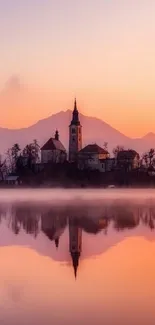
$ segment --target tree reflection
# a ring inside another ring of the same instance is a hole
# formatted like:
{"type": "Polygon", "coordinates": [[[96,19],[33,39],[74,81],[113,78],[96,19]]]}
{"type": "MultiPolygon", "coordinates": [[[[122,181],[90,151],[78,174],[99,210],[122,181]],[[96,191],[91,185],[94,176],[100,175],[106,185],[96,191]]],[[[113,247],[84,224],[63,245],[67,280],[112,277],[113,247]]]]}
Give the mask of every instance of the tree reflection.
{"type": "Polygon", "coordinates": [[[138,226],[140,221],[140,218],[136,210],[135,212],[134,209],[125,207],[124,208],[118,207],[116,207],[115,210],[115,214],[113,218],[113,223],[114,227],[117,231],[121,231],[125,229],[132,229],[138,226]]]}
{"type": "MultiPolygon", "coordinates": [[[[16,236],[23,232],[32,236],[36,239],[39,234],[46,240],[48,241],[58,249],[61,244],[61,238],[63,235],[65,230],[68,237],[68,251],[70,254],[70,259],[75,278],[77,277],[82,251],[82,242],[84,233],[90,234],[95,237],[108,235],[111,234],[111,230],[115,232],[122,232],[126,230],[130,231],[141,226],[144,228],[146,227],[152,231],[154,231],[155,225],[155,204],[134,204],[117,201],[112,204],[105,203],[101,205],[95,205],[87,204],[79,206],[75,205],[50,206],[50,204],[45,205],[21,204],[14,204],[6,206],[1,204],[0,207],[0,223],[1,227],[5,223],[16,236]]],[[[104,246],[104,236],[103,238],[103,248],[104,246]]],[[[94,250],[90,246],[90,250],[94,250]]],[[[105,241],[107,243],[106,238],[105,241]]]]}
{"type": "Polygon", "coordinates": [[[151,207],[150,208],[149,206],[148,211],[144,211],[141,217],[142,223],[144,224],[152,230],[155,228],[155,208],[151,207]]]}
{"type": "Polygon", "coordinates": [[[28,234],[32,235],[36,238],[39,233],[44,233],[50,241],[54,241],[57,248],[58,248],[60,239],[66,227],[69,227],[69,220],[76,218],[77,225],[86,233],[96,235],[99,233],[108,234],[109,227],[113,228],[116,231],[122,231],[126,229],[130,230],[142,224],[152,230],[155,228],[155,205],[148,206],[142,205],[130,205],[132,204],[124,205],[119,203],[108,206],[105,205],[100,207],[96,206],[71,206],[69,207],[65,206],[57,207],[28,205],[24,204],[13,204],[10,208],[0,204],[0,222],[6,220],[8,226],[17,236],[23,229],[28,234]]]}
{"type": "Polygon", "coordinates": [[[17,235],[20,231],[22,229],[28,234],[34,235],[36,238],[39,232],[39,225],[40,215],[39,211],[35,207],[26,205],[13,205],[11,209],[10,216],[10,220],[9,225],[13,232],[17,235]]]}
{"type": "Polygon", "coordinates": [[[108,217],[92,218],[86,217],[82,217],[78,219],[79,225],[85,232],[93,234],[97,234],[103,230],[105,230],[105,233],[107,233],[106,231],[108,228],[109,222],[110,224],[110,219],[106,218],[108,217]]]}

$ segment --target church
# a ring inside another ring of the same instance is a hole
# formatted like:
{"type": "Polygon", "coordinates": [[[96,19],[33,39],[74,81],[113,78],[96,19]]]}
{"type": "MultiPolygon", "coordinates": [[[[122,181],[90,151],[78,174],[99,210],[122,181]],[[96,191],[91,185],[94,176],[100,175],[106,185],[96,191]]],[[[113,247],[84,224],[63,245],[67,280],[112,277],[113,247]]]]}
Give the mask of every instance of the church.
{"type": "MultiPolygon", "coordinates": [[[[96,144],[90,144],[83,148],[82,145],[82,127],[79,116],[79,112],[77,107],[77,103],[76,98],[74,102],[74,107],[72,113],[71,121],[69,127],[69,146],[68,159],[69,163],[76,163],[79,169],[87,169],[98,170],[102,172],[106,170],[106,164],[108,163],[109,155],[108,151],[100,147],[96,144]]],[[[54,138],[50,138],[43,146],[41,149],[41,164],[57,163],[62,164],[67,160],[67,152],[64,146],[60,140],[59,133],[57,129],[54,138]]]]}
{"type": "MultiPolygon", "coordinates": [[[[75,99],[71,122],[69,126],[69,155],[68,159],[70,163],[77,162],[78,160],[78,153],[82,148],[82,127],[80,123],[79,117],[79,113],[77,107],[76,99],[75,99]]],[[[58,130],[56,130],[54,138],[50,138],[43,146],[41,149],[41,162],[42,164],[53,163],[64,163],[67,159],[67,153],[65,148],[60,139],[58,130]]]]}
{"type": "Polygon", "coordinates": [[[110,156],[107,150],[106,150],[102,148],[96,144],[90,144],[82,148],[82,126],[80,122],[76,99],[75,99],[71,122],[69,126],[69,162],[76,162],[79,169],[85,169],[98,170],[101,172],[105,172],[107,169],[107,164],[109,167],[109,161],[110,156]]]}
{"type": "Polygon", "coordinates": [[[69,127],[69,162],[76,162],[78,159],[78,153],[82,148],[82,127],[80,123],[79,117],[79,113],[77,107],[76,99],[75,98],[74,106],[74,110],[73,110],[71,123],[69,127]]]}
{"type": "Polygon", "coordinates": [[[50,138],[43,146],[41,149],[41,162],[42,164],[53,163],[64,163],[67,159],[67,155],[65,147],[64,147],[59,138],[59,134],[58,130],[56,130],[54,138],[50,138]]]}

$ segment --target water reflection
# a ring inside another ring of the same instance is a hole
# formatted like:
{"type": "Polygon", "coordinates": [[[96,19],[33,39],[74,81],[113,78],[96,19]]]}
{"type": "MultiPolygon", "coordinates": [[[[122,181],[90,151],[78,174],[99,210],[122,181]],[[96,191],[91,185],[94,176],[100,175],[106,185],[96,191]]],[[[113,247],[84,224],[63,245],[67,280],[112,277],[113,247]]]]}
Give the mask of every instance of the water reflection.
{"type": "MultiPolygon", "coordinates": [[[[123,202],[105,203],[103,204],[84,204],[81,206],[75,204],[71,206],[63,205],[59,206],[41,205],[37,206],[32,204],[19,204],[15,203],[11,205],[0,205],[0,221],[1,227],[5,226],[17,236],[24,233],[33,237],[35,240],[40,242],[40,235],[44,235],[47,239],[47,240],[55,245],[57,253],[53,253],[53,249],[49,254],[54,259],[64,261],[72,264],[74,274],[76,279],[81,257],[81,252],[83,258],[93,255],[99,254],[112,245],[122,240],[123,236],[128,236],[136,228],[138,233],[144,236],[146,228],[152,231],[155,226],[155,202],[141,203],[127,203],[123,202]],[[86,241],[90,243],[94,243],[83,250],[83,238],[84,234],[90,236],[91,242],[88,237],[86,241]],[[63,237],[67,238],[68,244],[64,244],[60,248],[60,244],[63,237]],[[120,237],[116,237],[113,233],[120,233],[120,237]],[[70,254],[70,257],[68,261],[67,250],[70,254]],[[108,240],[103,239],[109,236],[108,240]],[[102,245],[101,243],[101,239],[100,234],[102,237],[102,245]]],[[[42,254],[46,255],[46,248],[42,254]]],[[[38,250],[37,246],[33,246],[38,250]]],[[[40,252],[43,248],[39,248],[40,252]]]]}
{"type": "Polygon", "coordinates": [[[154,303],[155,295],[155,234],[154,230],[155,224],[155,201],[128,201],[117,200],[100,202],[95,201],[70,204],[65,203],[57,205],[52,203],[42,204],[23,203],[0,204],[0,257],[1,265],[0,288],[0,324],[10,325],[48,325],[52,323],[56,325],[72,324],[107,325],[115,324],[120,325],[138,325],[154,325],[155,317],[154,303]]]}

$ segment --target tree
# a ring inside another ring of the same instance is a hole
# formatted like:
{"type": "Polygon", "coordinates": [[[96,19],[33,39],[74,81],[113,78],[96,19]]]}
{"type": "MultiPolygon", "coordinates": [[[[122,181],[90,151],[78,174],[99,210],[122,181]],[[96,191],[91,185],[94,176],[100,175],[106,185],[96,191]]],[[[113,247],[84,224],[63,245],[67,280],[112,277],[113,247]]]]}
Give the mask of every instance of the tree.
{"type": "Polygon", "coordinates": [[[16,165],[19,155],[19,153],[21,150],[18,143],[14,144],[11,148],[8,149],[6,154],[7,158],[5,159],[7,159],[7,163],[9,171],[13,173],[14,172],[16,171],[16,165]]]}
{"type": "Polygon", "coordinates": [[[148,154],[146,153],[144,153],[142,157],[142,161],[144,161],[146,167],[148,167],[149,164],[148,159],[148,154]]]}
{"type": "Polygon", "coordinates": [[[16,166],[16,170],[19,175],[24,169],[24,160],[22,154],[20,154],[17,159],[16,166]]]}
{"type": "Polygon", "coordinates": [[[34,139],[32,144],[33,146],[33,155],[35,160],[35,164],[36,163],[40,161],[40,156],[39,155],[40,151],[40,147],[36,139],[34,139]]]}
{"type": "Polygon", "coordinates": [[[11,153],[13,158],[16,164],[19,154],[19,153],[21,150],[18,143],[15,143],[11,149],[11,153]]]}
{"type": "Polygon", "coordinates": [[[107,151],[108,151],[108,142],[104,142],[103,148],[107,151]]]}
{"type": "Polygon", "coordinates": [[[124,150],[124,147],[119,145],[117,145],[113,150],[113,154],[116,159],[117,157],[117,156],[119,152],[124,150]]]}
{"type": "Polygon", "coordinates": [[[155,154],[155,150],[152,148],[151,148],[148,153],[149,164],[150,168],[153,164],[153,159],[155,154]]]}
{"type": "Polygon", "coordinates": [[[39,156],[40,148],[38,143],[37,140],[35,140],[31,143],[26,145],[26,146],[23,151],[23,157],[26,158],[27,158],[27,165],[30,169],[32,168],[32,164],[35,163],[39,162],[39,156]]]}
{"type": "Polygon", "coordinates": [[[0,156],[0,172],[1,180],[3,181],[4,180],[6,175],[7,175],[7,169],[6,160],[3,161],[2,158],[1,154],[0,156]]]}
{"type": "Polygon", "coordinates": [[[151,148],[149,151],[144,154],[142,158],[144,161],[146,166],[153,167],[155,164],[155,149],[151,148]]]}

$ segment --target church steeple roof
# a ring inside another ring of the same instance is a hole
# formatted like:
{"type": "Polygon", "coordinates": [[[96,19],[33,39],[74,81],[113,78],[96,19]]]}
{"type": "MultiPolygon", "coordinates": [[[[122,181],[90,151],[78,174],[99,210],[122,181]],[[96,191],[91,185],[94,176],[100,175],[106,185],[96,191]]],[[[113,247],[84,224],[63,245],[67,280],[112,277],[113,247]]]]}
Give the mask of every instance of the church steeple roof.
{"type": "Polygon", "coordinates": [[[55,241],[55,245],[57,249],[59,246],[59,238],[56,238],[55,241]]]}
{"type": "Polygon", "coordinates": [[[74,274],[76,280],[77,274],[77,273],[79,262],[80,253],[79,252],[75,252],[73,253],[72,251],[71,255],[72,259],[72,263],[74,270],[74,274]]]}
{"type": "Polygon", "coordinates": [[[75,126],[80,125],[79,117],[79,113],[77,107],[77,102],[75,97],[74,106],[73,113],[72,114],[72,118],[71,125],[77,125],[75,126]]]}
{"type": "Polygon", "coordinates": [[[55,136],[55,140],[59,141],[59,133],[57,129],[56,128],[55,136]]]}
{"type": "Polygon", "coordinates": [[[74,111],[77,110],[77,104],[76,99],[75,97],[74,106],[74,111]]]}

